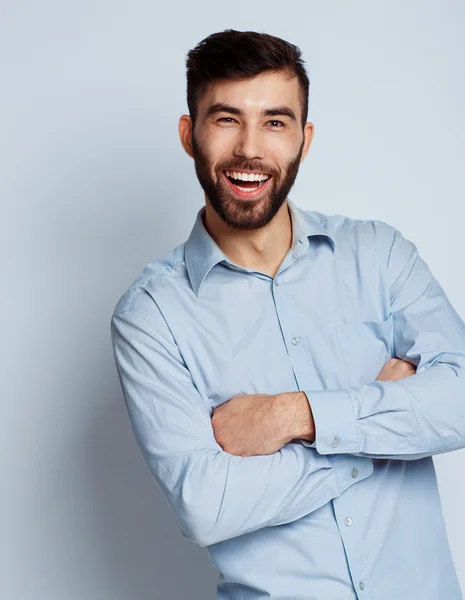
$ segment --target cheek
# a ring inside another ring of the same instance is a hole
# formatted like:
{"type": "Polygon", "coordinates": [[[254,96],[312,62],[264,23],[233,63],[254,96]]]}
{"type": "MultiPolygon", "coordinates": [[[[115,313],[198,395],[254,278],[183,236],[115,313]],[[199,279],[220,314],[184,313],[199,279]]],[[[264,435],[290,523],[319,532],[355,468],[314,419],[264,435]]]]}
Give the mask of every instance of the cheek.
{"type": "Polygon", "coordinates": [[[224,153],[224,147],[234,147],[236,136],[235,131],[231,128],[212,127],[205,131],[202,137],[202,140],[205,148],[209,148],[212,153],[224,153]]]}

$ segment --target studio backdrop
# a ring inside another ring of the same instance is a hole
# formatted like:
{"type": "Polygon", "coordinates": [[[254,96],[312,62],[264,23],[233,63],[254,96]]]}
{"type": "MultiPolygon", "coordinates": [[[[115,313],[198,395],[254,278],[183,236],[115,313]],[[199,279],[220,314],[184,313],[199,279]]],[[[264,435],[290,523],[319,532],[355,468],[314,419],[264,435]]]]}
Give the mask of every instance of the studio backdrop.
{"type": "MultiPolygon", "coordinates": [[[[78,2],[3,0],[0,7],[1,94],[0,176],[2,267],[2,432],[0,436],[2,470],[0,596],[12,600],[213,600],[216,596],[216,573],[205,550],[183,539],[177,521],[144,464],[129,423],[111,352],[109,319],[119,297],[146,264],[186,240],[204,199],[192,162],[181,147],[177,127],[179,117],[186,112],[185,54],[208,34],[228,28],[266,32],[296,44],[302,51],[310,78],[309,120],[313,122],[316,135],[289,197],[298,207],[360,219],[378,219],[393,225],[414,243],[460,315],[465,320],[464,258],[465,180],[465,69],[465,4],[460,1],[314,1],[158,3],[141,0],[124,1],[82,0],[78,2]]],[[[465,451],[458,451],[434,457],[452,553],[461,584],[465,591],[465,451]]]]}

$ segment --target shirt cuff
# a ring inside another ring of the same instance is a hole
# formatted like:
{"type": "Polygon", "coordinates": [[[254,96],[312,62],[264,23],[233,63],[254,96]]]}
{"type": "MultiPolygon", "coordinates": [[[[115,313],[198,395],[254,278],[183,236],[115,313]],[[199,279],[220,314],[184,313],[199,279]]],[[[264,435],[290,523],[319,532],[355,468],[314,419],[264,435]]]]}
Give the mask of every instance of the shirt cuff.
{"type": "Polygon", "coordinates": [[[316,448],[316,442],[310,442],[307,440],[303,440],[305,439],[300,438],[301,443],[307,447],[316,448]]]}
{"type": "Polygon", "coordinates": [[[311,447],[315,447],[319,454],[334,454],[353,453],[357,452],[356,416],[349,390],[319,390],[305,392],[313,414],[316,438],[312,444],[301,442],[311,447]]]}
{"type": "Polygon", "coordinates": [[[300,438],[300,440],[304,446],[307,446],[307,448],[316,448],[316,442],[310,442],[307,440],[303,440],[305,439],[300,438]]]}

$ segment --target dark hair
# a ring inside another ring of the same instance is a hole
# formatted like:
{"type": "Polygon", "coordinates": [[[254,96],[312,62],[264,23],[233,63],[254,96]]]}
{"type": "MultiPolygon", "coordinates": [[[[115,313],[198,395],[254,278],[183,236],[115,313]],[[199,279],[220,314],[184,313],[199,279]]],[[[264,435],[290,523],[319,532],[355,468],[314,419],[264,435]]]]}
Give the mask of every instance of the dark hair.
{"type": "Polygon", "coordinates": [[[187,102],[190,115],[194,125],[197,115],[198,99],[215,79],[237,80],[251,78],[266,71],[283,71],[288,72],[290,76],[297,76],[299,82],[302,113],[302,129],[307,119],[309,91],[309,80],[300,49],[296,46],[280,38],[268,34],[251,31],[239,31],[228,29],[221,32],[213,33],[197,44],[195,48],[189,51],[186,58],[187,78],[187,102]]]}

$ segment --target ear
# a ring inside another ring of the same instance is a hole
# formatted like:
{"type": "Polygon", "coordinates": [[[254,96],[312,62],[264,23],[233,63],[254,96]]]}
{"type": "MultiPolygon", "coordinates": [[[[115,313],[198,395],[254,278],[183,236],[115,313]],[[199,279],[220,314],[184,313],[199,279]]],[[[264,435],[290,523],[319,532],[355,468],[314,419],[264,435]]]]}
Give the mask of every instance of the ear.
{"type": "Polygon", "coordinates": [[[300,163],[304,160],[308,152],[313,138],[314,132],[314,126],[312,122],[307,122],[304,127],[304,144],[303,148],[300,163]]]}
{"type": "Polygon", "coordinates": [[[194,158],[192,147],[192,135],[193,131],[192,122],[190,115],[182,115],[179,120],[178,126],[178,130],[182,146],[187,154],[192,158],[194,158]]]}

